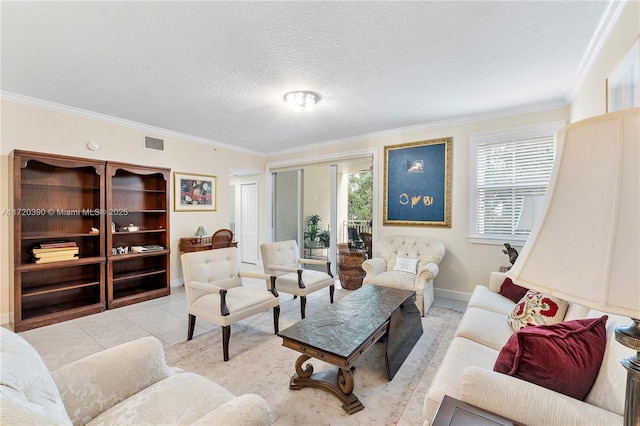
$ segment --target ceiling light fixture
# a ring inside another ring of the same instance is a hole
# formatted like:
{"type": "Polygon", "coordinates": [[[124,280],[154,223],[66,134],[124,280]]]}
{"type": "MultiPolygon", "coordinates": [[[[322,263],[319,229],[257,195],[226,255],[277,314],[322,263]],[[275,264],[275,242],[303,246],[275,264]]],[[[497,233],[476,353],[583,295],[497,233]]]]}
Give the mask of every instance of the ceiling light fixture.
{"type": "Polygon", "coordinates": [[[293,91],[285,94],[283,98],[284,102],[291,107],[295,111],[299,111],[304,108],[307,111],[312,111],[314,106],[321,100],[321,96],[317,93],[309,91],[293,91]]]}

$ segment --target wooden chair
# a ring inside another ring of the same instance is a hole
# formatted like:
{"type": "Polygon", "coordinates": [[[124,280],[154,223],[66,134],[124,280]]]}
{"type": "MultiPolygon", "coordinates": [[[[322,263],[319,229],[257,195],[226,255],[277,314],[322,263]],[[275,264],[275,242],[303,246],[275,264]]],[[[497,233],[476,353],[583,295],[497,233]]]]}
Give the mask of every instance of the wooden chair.
{"type": "Polygon", "coordinates": [[[291,294],[300,297],[301,319],[305,319],[306,299],[307,295],[324,288],[329,287],[330,300],[333,304],[335,287],[334,279],[330,269],[330,261],[300,258],[297,242],[293,240],[261,244],[261,251],[265,274],[276,277],[278,291],[291,294]],[[326,265],[327,272],[305,269],[301,269],[304,264],[326,265]]]}
{"type": "Polygon", "coordinates": [[[231,247],[215,250],[209,250],[185,253],[181,255],[189,323],[188,328],[187,341],[192,339],[197,316],[216,324],[222,326],[223,353],[224,361],[229,361],[229,344],[231,329],[231,324],[273,308],[274,326],[275,333],[279,332],[279,317],[280,311],[278,294],[276,290],[275,278],[264,274],[239,271],[240,264],[237,247],[231,247]],[[266,279],[269,284],[270,290],[242,286],[242,277],[262,279],[266,279]]]}
{"type": "Polygon", "coordinates": [[[233,232],[228,229],[220,229],[215,231],[211,238],[212,240],[212,245],[213,249],[221,248],[230,247],[233,241],[233,232]]]}

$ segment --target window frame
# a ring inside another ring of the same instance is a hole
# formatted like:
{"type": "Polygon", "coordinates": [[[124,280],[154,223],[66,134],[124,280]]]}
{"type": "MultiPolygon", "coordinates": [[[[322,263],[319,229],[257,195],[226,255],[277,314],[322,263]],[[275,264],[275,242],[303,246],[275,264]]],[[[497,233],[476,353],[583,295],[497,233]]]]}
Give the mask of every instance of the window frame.
{"type": "Polygon", "coordinates": [[[471,133],[469,141],[470,150],[469,157],[469,234],[467,238],[471,243],[501,245],[508,241],[520,247],[526,240],[529,235],[478,235],[478,189],[477,184],[478,170],[477,166],[478,154],[478,145],[482,143],[502,143],[517,140],[525,140],[554,135],[554,141],[555,153],[557,153],[557,132],[568,124],[565,120],[546,122],[532,125],[478,133],[471,133]]]}

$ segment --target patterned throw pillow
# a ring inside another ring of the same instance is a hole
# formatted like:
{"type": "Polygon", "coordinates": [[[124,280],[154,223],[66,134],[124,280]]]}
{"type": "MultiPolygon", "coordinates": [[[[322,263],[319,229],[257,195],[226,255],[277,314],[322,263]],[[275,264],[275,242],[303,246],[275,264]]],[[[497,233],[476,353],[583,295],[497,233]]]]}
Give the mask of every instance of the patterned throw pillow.
{"type": "Polygon", "coordinates": [[[532,325],[541,325],[557,323],[563,321],[565,315],[568,307],[568,303],[560,299],[531,290],[529,290],[521,300],[517,303],[512,312],[507,319],[512,328],[517,331],[525,327],[532,325]]]}

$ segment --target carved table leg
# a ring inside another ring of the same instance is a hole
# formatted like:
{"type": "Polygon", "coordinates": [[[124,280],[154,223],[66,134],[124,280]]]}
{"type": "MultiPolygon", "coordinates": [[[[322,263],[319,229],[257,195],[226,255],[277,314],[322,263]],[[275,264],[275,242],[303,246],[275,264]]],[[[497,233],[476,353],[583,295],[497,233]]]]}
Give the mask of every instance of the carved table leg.
{"type": "Polygon", "coordinates": [[[365,407],[353,392],[354,386],[353,374],[351,369],[335,368],[324,372],[313,373],[314,369],[312,364],[308,363],[303,368],[303,364],[312,357],[304,354],[298,357],[295,367],[296,373],[291,379],[289,388],[293,390],[298,390],[304,387],[312,387],[322,389],[331,393],[341,400],[343,408],[349,415],[361,410],[365,407]]]}

